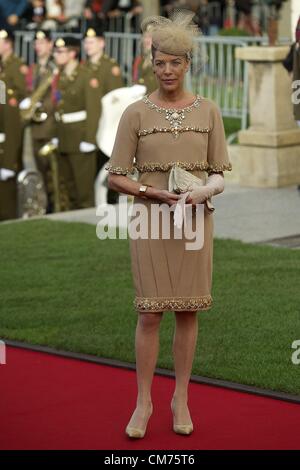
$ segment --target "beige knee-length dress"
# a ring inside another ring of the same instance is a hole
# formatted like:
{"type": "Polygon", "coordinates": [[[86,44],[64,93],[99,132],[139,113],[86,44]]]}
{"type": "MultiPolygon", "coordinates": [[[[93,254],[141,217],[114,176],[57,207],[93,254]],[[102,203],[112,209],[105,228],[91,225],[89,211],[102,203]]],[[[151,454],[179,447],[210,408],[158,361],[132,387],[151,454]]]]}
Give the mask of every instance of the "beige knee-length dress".
{"type": "MultiPolygon", "coordinates": [[[[111,173],[126,175],[138,170],[138,179],[140,183],[167,190],[170,170],[174,162],[205,181],[210,172],[222,172],[233,169],[228,155],[223,123],[220,111],[216,104],[208,99],[198,96],[190,106],[179,109],[168,109],[157,106],[147,96],[128,106],[121,118],[111,158],[106,168],[111,173]]],[[[131,268],[135,290],[134,307],[137,312],[192,311],[207,310],[212,307],[213,300],[211,295],[213,262],[213,213],[208,210],[204,203],[204,242],[202,247],[196,250],[186,249],[187,240],[184,234],[184,226],[181,239],[174,237],[174,214],[170,210],[170,237],[167,239],[162,236],[161,226],[158,238],[130,238],[131,268]]],[[[152,220],[150,216],[151,204],[159,204],[159,201],[135,196],[132,205],[141,204],[148,209],[148,233],[150,234],[152,220]]]]}

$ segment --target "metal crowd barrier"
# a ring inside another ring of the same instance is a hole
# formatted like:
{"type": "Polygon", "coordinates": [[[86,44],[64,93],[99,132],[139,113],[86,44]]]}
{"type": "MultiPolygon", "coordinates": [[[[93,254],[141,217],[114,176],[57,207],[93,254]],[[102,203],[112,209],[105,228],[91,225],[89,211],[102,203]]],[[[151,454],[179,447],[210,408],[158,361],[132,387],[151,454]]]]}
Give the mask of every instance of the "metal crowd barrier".
{"type": "Polygon", "coordinates": [[[140,54],[141,48],[141,34],[136,34],[107,32],[105,33],[106,53],[110,56],[116,59],[120,66],[124,77],[128,86],[132,85],[133,69],[133,63],[136,57],[140,54]]]}
{"type": "Polygon", "coordinates": [[[111,18],[108,19],[107,31],[114,32],[135,33],[139,33],[140,31],[141,19],[141,15],[133,15],[129,12],[130,13],[120,15],[119,17],[111,18]]]}
{"type": "MultiPolygon", "coordinates": [[[[220,106],[223,116],[241,119],[241,126],[244,130],[247,126],[248,102],[248,83],[247,62],[235,59],[235,47],[244,47],[250,45],[257,45],[266,43],[267,37],[240,37],[202,36],[197,40],[199,53],[194,56],[190,72],[187,78],[187,86],[192,91],[213,100],[220,106]]],[[[117,60],[121,68],[123,75],[128,86],[132,85],[132,71],[134,59],[140,54],[141,34],[110,32],[106,32],[106,53],[117,60]]],[[[35,56],[33,45],[33,32],[20,32],[16,32],[15,50],[18,55],[23,57],[28,64],[34,62],[35,56]]],[[[53,32],[53,38],[71,34],[65,33],[53,32]]],[[[73,37],[82,38],[81,33],[72,33],[73,37]]],[[[279,41],[285,44],[289,42],[288,38],[283,38],[279,41]]],[[[82,59],[85,53],[82,49],[82,59]]]]}
{"type": "Polygon", "coordinates": [[[241,126],[244,130],[247,126],[248,102],[248,85],[247,62],[235,59],[235,47],[245,47],[246,43],[239,39],[233,38],[225,38],[217,37],[201,37],[198,41],[198,47],[199,53],[194,55],[191,68],[191,88],[194,92],[213,100],[218,104],[222,111],[223,117],[241,118],[241,126]]]}

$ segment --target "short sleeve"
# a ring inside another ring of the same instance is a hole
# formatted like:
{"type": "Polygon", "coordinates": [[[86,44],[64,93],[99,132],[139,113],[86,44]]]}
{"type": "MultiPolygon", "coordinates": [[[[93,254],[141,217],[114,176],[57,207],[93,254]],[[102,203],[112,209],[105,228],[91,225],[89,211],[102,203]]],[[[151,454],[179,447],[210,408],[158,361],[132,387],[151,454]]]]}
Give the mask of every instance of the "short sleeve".
{"type": "Polygon", "coordinates": [[[119,123],[112,154],[107,166],[105,168],[110,173],[120,174],[125,176],[129,173],[134,173],[134,160],[136,153],[138,142],[139,114],[133,105],[130,105],[123,113],[119,123]]]}
{"type": "Polygon", "coordinates": [[[207,156],[208,166],[207,171],[208,173],[215,172],[232,171],[232,165],[229,159],[228,151],[224,127],[222,116],[220,111],[218,107],[213,103],[210,113],[210,129],[208,141],[208,152],[207,156]]]}

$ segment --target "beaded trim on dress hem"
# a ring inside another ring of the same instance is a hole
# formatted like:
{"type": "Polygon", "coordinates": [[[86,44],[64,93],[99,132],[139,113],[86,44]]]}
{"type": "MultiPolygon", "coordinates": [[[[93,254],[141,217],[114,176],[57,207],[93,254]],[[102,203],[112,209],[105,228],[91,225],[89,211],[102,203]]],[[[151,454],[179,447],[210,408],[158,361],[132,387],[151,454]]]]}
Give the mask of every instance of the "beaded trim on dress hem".
{"type": "Polygon", "coordinates": [[[171,169],[174,164],[176,164],[180,167],[186,170],[203,170],[207,169],[208,165],[209,164],[205,161],[199,162],[194,162],[173,161],[165,163],[153,162],[147,162],[143,164],[137,164],[135,165],[138,171],[142,173],[144,172],[167,171],[171,169]]]}
{"type": "Polygon", "coordinates": [[[160,297],[147,298],[141,297],[136,297],[133,303],[136,310],[138,311],[157,312],[165,310],[178,311],[185,311],[206,310],[211,309],[213,300],[210,294],[205,296],[195,297],[160,297]]]}
{"type": "Polygon", "coordinates": [[[104,168],[110,173],[117,174],[126,176],[128,173],[133,174],[135,170],[135,167],[123,167],[115,166],[110,163],[108,163],[108,165],[104,168]]]}
{"type": "Polygon", "coordinates": [[[224,164],[209,164],[205,161],[202,162],[169,162],[165,163],[153,162],[148,162],[144,164],[135,164],[131,167],[123,167],[115,166],[110,163],[104,168],[109,171],[108,172],[116,174],[125,175],[125,176],[129,173],[133,174],[136,168],[140,172],[169,171],[174,163],[176,163],[182,168],[188,170],[205,170],[209,173],[214,172],[232,171],[232,163],[224,164]]]}
{"type": "MultiPolygon", "coordinates": [[[[152,127],[154,128],[145,129],[138,131],[138,135],[139,137],[159,133],[173,133],[175,129],[171,128],[161,127],[162,128],[156,127],[152,127]]],[[[186,126],[184,127],[178,127],[177,130],[178,133],[190,132],[203,133],[209,133],[211,129],[207,128],[202,128],[194,126],[186,126]]]]}

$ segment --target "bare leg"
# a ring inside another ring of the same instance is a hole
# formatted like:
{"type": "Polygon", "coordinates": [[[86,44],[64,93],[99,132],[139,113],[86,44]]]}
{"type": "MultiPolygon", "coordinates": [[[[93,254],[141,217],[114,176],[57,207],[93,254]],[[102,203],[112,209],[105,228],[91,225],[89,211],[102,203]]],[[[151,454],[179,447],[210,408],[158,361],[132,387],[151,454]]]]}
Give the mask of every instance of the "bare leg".
{"type": "Polygon", "coordinates": [[[173,352],[176,380],[176,385],[174,393],[174,401],[175,422],[181,424],[187,424],[191,423],[191,419],[188,407],[188,388],[192,367],[197,342],[198,332],[198,319],[197,312],[191,312],[175,312],[176,318],[176,325],[173,343],[173,352]]]}
{"type": "Polygon", "coordinates": [[[151,387],[159,350],[159,330],[162,317],[162,313],[139,313],[138,322],[137,322],[135,342],[136,358],[136,365],[138,392],[136,408],[128,424],[129,427],[144,429],[147,424],[147,421],[152,411],[151,387]]]}

